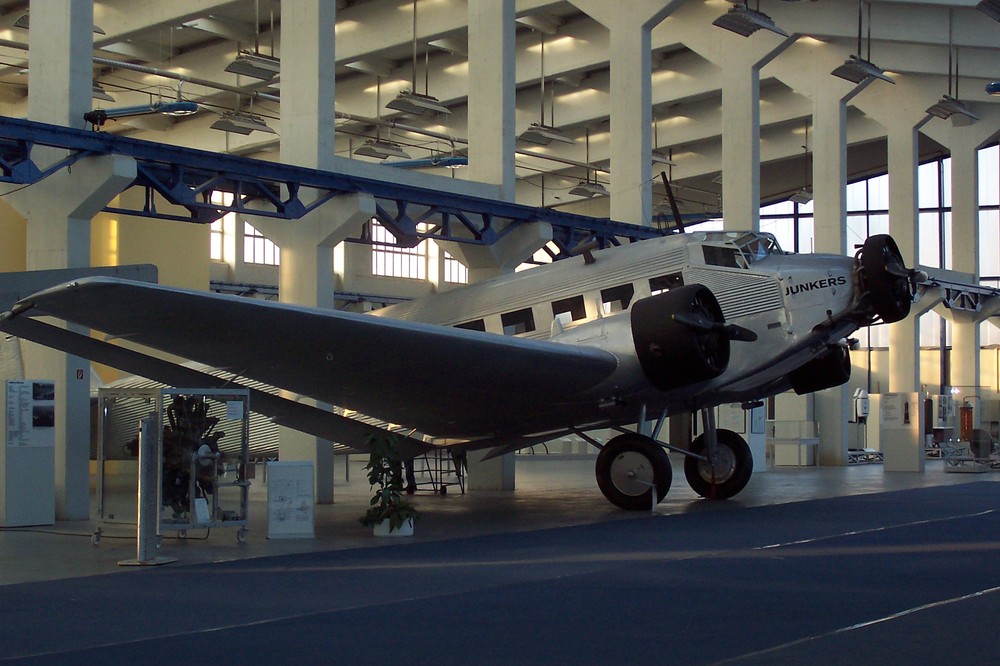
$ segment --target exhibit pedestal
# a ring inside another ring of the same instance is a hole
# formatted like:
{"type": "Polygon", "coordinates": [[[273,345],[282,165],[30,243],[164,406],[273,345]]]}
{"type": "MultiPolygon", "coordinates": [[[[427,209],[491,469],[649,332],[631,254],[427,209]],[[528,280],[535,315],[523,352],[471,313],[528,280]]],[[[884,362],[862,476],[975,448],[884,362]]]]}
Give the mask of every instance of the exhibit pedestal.
{"type": "Polygon", "coordinates": [[[880,406],[880,448],[883,454],[884,471],[889,472],[923,472],[925,468],[925,454],[924,447],[925,435],[921,409],[927,394],[912,392],[910,393],[886,393],[881,395],[880,406]]]}

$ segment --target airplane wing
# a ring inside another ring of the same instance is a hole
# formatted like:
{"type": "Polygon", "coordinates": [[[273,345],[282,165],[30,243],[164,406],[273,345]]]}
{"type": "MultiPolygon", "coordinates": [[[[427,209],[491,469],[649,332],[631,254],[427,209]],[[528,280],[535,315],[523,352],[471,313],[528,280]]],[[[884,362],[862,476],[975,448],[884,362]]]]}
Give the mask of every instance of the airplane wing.
{"type": "MultiPolygon", "coordinates": [[[[317,309],[97,276],[70,282],[38,293],[19,302],[6,318],[51,316],[151,348],[224,369],[232,373],[440,437],[518,436],[541,429],[570,426],[568,415],[581,407],[576,395],[602,382],[618,365],[617,357],[601,349],[518,338],[332,310],[317,309]]],[[[10,324],[0,320],[0,330],[10,324]]]]}

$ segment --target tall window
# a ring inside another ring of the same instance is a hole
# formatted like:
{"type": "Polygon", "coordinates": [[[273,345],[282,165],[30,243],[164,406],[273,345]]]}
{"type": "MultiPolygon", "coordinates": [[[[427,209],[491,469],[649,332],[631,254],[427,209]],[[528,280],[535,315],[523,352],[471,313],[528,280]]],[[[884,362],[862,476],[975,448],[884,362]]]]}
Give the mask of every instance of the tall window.
{"type": "Polygon", "coordinates": [[[790,201],[784,201],[760,208],[760,230],[774,234],[783,249],[798,252],[808,253],[815,251],[814,244],[813,202],[801,204],[790,201]]]}
{"type": "Polygon", "coordinates": [[[396,245],[396,238],[390,233],[388,229],[380,224],[374,218],[370,221],[371,229],[371,238],[374,243],[372,251],[372,274],[379,276],[423,280],[427,279],[427,241],[422,241],[415,247],[409,248],[396,245]]]}
{"type": "Polygon", "coordinates": [[[469,280],[468,268],[447,252],[445,250],[443,261],[444,282],[455,284],[467,284],[469,280]]]}
{"type": "Polygon", "coordinates": [[[273,265],[280,265],[280,249],[271,241],[265,238],[258,230],[248,223],[244,221],[244,262],[250,264],[273,265]]]}
{"type": "MultiPolygon", "coordinates": [[[[210,224],[210,259],[216,261],[223,261],[226,259],[224,251],[224,246],[225,222],[231,222],[235,217],[235,213],[228,213],[210,224]]],[[[234,194],[227,192],[213,191],[210,198],[211,203],[225,206],[229,206],[232,202],[234,194]]]]}

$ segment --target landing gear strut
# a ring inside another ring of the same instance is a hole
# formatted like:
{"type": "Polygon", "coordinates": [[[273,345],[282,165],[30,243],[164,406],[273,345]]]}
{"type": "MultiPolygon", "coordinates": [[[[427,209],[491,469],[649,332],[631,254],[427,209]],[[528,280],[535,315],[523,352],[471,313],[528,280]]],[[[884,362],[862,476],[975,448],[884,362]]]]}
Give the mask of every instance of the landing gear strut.
{"type": "Polygon", "coordinates": [[[658,504],[666,495],[672,482],[672,469],[666,452],[655,440],[642,435],[627,432],[612,439],[601,449],[596,462],[596,474],[598,485],[606,498],[620,508],[628,510],[650,510],[654,505],[653,491],[655,487],[655,500],[658,504]]]}

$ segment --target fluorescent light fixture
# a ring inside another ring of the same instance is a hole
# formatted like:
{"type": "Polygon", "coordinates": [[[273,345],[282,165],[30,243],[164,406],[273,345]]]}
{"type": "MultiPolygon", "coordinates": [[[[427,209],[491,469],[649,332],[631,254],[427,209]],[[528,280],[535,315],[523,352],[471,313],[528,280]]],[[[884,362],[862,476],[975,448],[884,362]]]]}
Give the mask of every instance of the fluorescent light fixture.
{"type": "Polygon", "coordinates": [[[937,103],[926,109],[926,113],[942,119],[948,119],[955,115],[967,117],[975,122],[980,118],[973,113],[960,101],[954,98],[949,95],[945,94],[937,103]]]}
{"type": "Polygon", "coordinates": [[[806,188],[802,188],[802,189],[792,194],[788,200],[798,204],[805,204],[811,202],[813,199],[813,194],[806,188]]]}
{"type": "Polygon", "coordinates": [[[665,156],[660,152],[654,149],[651,153],[651,159],[652,163],[657,164],[655,163],[663,164],[675,167],[676,163],[665,156]]]}
{"type": "Polygon", "coordinates": [[[1000,22],[1000,0],[981,0],[977,5],[977,9],[984,13],[996,21],[1000,22]]]}
{"type": "Polygon", "coordinates": [[[593,182],[581,181],[580,183],[569,191],[569,194],[589,198],[596,196],[609,196],[608,190],[599,182],[593,182]]]}
{"type": "Polygon", "coordinates": [[[985,92],[990,95],[995,96],[1000,96],[1000,81],[993,81],[995,82],[988,83],[985,87],[985,92]]]}
{"type": "Polygon", "coordinates": [[[150,104],[123,107],[108,109],[97,109],[84,114],[85,121],[99,127],[104,125],[107,120],[114,119],[128,118],[153,114],[162,114],[174,116],[183,116],[190,115],[198,111],[198,104],[188,101],[179,101],[161,102],[157,101],[150,104]]]}
{"type": "MultiPolygon", "coordinates": [[[[17,19],[11,26],[28,30],[30,26],[29,12],[26,12],[17,19]]],[[[93,32],[104,36],[106,33],[103,29],[96,25],[93,25],[93,32]]]]}
{"type": "Polygon", "coordinates": [[[225,71],[236,74],[243,75],[262,80],[269,81],[280,73],[280,59],[248,51],[240,51],[236,59],[226,67],[225,71]]]}
{"type": "Polygon", "coordinates": [[[553,127],[537,123],[532,123],[527,130],[517,137],[519,140],[544,146],[548,145],[553,141],[571,144],[576,143],[573,139],[566,137],[560,129],[553,127]]]}
{"type": "Polygon", "coordinates": [[[895,82],[886,75],[884,71],[872,63],[863,59],[856,55],[850,55],[844,64],[832,71],[831,74],[856,84],[860,83],[871,76],[894,84],[895,82]]]}
{"type": "Polygon", "coordinates": [[[354,151],[354,155],[385,159],[391,157],[398,157],[404,159],[410,159],[410,155],[405,152],[399,144],[392,142],[379,139],[371,139],[354,151]]]}
{"type": "Polygon", "coordinates": [[[243,135],[248,135],[254,131],[259,131],[276,135],[276,131],[269,127],[262,117],[251,114],[234,111],[225,113],[210,126],[210,128],[222,131],[237,133],[243,135]]]}
{"type": "Polygon", "coordinates": [[[451,114],[450,110],[435,98],[427,95],[423,95],[406,90],[402,90],[395,99],[386,104],[386,108],[392,109],[414,115],[422,115],[436,113],[451,114]]]}
{"type": "Polygon", "coordinates": [[[92,95],[93,99],[114,103],[116,101],[101,85],[96,82],[93,83],[92,95]]]}
{"type": "Polygon", "coordinates": [[[745,5],[734,5],[727,13],[714,20],[712,24],[746,37],[761,29],[767,30],[788,38],[788,33],[778,27],[770,17],[762,12],[751,9],[745,5]]]}
{"type": "Polygon", "coordinates": [[[399,160],[387,163],[390,166],[407,169],[418,168],[430,168],[435,167],[458,168],[463,167],[468,165],[468,158],[464,156],[438,156],[417,159],[399,160]]]}

